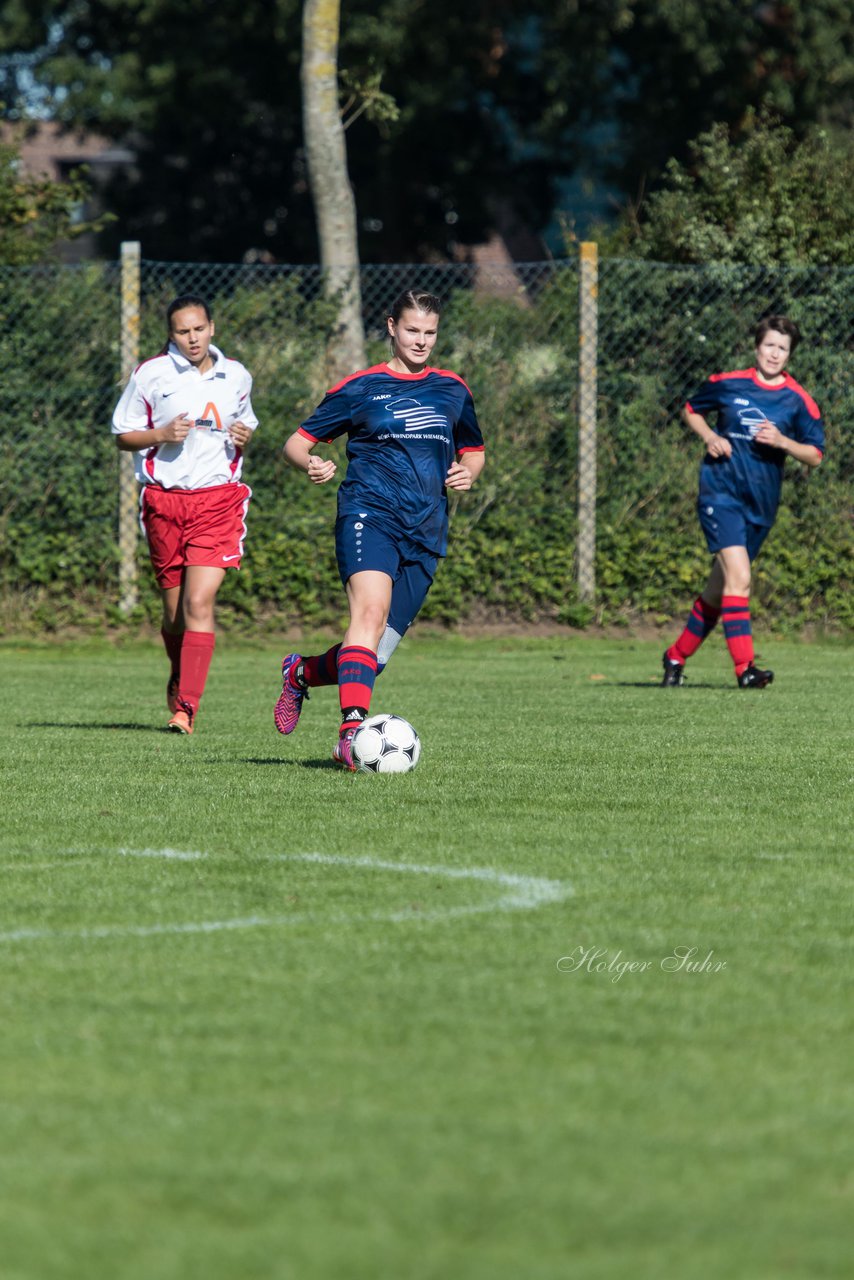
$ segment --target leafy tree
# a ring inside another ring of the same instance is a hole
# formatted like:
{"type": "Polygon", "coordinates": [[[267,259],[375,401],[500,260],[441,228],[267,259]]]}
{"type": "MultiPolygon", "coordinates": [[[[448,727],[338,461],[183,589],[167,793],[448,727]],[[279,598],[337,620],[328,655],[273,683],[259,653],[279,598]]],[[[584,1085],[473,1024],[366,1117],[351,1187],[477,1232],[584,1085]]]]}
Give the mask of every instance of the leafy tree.
{"type": "MultiPolygon", "coordinates": [[[[631,198],[658,178],[669,156],[685,161],[688,141],[719,121],[738,129],[748,109],[767,102],[800,137],[811,123],[846,126],[852,119],[852,33],[848,0],[533,0],[466,5],[454,0],[342,0],[340,64],[345,98],[354,98],[347,138],[348,163],[359,213],[362,261],[401,261],[453,257],[494,227],[542,229],[550,222],[560,182],[583,167],[593,176],[608,176],[631,198]]],[[[104,249],[120,238],[139,238],[150,256],[202,260],[271,255],[281,261],[316,261],[317,241],[307,182],[300,107],[300,0],[0,0],[0,95],[21,111],[35,92],[56,119],[136,141],[138,172],[116,186],[111,203],[119,218],[104,249]]]]}
{"type": "Polygon", "coordinates": [[[818,265],[854,265],[854,142],[849,135],[833,139],[825,130],[813,129],[800,142],[788,127],[766,117],[750,119],[739,137],[733,139],[724,124],[717,124],[691,144],[686,166],[672,160],[667,166],[662,188],[651,196],[639,222],[629,226],[623,242],[645,257],[674,262],[739,262],[759,266],[818,265]]]}
{"type": "Polygon", "coordinates": [[[59,241],[69,239],[91,229],[94,224],[75,221],[77,208],[87,194],[88,185],[83,171],[75,171],[67,183],[56,182],[48,178],[24,176],[20,170],[19,146],[15,141],[0,142],[0,263],[17,266],[27,265],[41,261],[51,253],[59,241]]]}
{"type": "Polygon", "coordinates": [[[355,204],[348,173],[344,129],[339,111],[337,70],[340,17],[340,0],[305,0],[303,19],[303,54],[302,63],[303,113],[308,167],[317,221],[326,292],[337,299],[339,308],[339,328],[330,346],[330,381],[337,381],[365,364],[355,204]]]}

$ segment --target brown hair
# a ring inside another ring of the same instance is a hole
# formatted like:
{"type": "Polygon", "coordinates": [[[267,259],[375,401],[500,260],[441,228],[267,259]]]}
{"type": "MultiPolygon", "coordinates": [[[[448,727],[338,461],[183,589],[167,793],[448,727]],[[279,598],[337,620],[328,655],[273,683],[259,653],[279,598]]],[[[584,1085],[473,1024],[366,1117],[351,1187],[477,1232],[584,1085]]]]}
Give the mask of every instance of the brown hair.
{"type": "Polygon", "coordinates": [[[802,337],[798,325],[788,317],[780,315],[770,315],[762,319],[757,325],[754,336],[755,347],[758,347],[770,331],[780,332],[790,338],[790,355],[794,352],[802,337]]]}
{"type": "Polygon", "coordinates": [[[399,322],[403,310],[411,309],[440,316],[443,307],[439,298],[425,290],[412,289],[400,293],[392,304],[388,314],[395,323],[399,322]]]}

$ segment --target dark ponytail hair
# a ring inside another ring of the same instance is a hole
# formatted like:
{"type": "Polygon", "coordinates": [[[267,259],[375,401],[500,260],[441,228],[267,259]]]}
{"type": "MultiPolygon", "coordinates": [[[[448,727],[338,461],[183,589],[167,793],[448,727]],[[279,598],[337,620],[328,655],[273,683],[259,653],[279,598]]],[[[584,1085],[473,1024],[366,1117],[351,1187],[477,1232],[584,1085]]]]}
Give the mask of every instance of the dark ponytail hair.
{"type": "Polygon", "coordinates": [[[394,300],[388,314],[395,323],[399,322],[403,310],[411,309],[440,316],[442,311],[442,304],[439,298],[427,291],[412,289],[403,292],[394,300]]]}
{"type": "Polygon", "coordinates": [[[170,303],[166,311],[167,333],[166,342],[163,349],[163,354],[167,353],[172,335],[172,318],[176,312],[189,307],[197,307],[203,310],[207,320],[211,321],[212,317],[209,305],[205,299],[198,295],[192,294],[184,294],[177,297],[170,303]]]}

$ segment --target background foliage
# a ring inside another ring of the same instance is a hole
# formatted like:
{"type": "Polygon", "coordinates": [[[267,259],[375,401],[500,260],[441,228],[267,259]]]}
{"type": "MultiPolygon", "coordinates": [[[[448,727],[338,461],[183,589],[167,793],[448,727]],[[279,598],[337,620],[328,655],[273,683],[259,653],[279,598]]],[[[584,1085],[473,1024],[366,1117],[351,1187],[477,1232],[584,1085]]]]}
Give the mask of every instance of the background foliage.
{"type": "MultiPolygon", "coordinates": [[[[654,186],[670,157],[685,164],[690,141],[716,123],[738,137],[753,110],[766,105],[801,138],[816,123],[843,137],[851,133],[854,37],[847,0],[530,0],[461,5],[455,0],[343,0],[339,65],[346,82],[344,97],[384,103],[384,110],[363,112],[348,131],[348,161],[360,217],[360,253],[366,263],[454,259],[497,229],[513,245],[548,231],[557,207],[572,211],[589,200],[581,185],[591,184],[594,204],[636,202],[654,186]]],[[[103,251],[112,253],[120,239],[140,239],[151,259],[231,262],[263,254],[290,263],[315,261],[317,248],[303,152],[299,84],[301,37],[299,0],[0,0],[0,94],[13,114],[40,112],[73,128],[96,129],[136,152],[137,161],[108,192],[108,207],[119,217],[103,236],[103,251]]],[[[529,246],[514,256],[542,256],[529,246]]]]}
{"type": "MultiPolygon", "coordinates": [[[[474,392],[488,447],[488,467],[473,493],[454,499],[451,546],[422,616],[447,622],[485,615],[579,623],[645,617],[659,620],[683,611],[706,575],[707,557],[694,514],[699,449],[677,419],[684,399],[710,371],[750,364],[756,316],[777,309],[795,315],[806,333],[792,370],[823,408],[828,430],[827,461],[806,480],[790,461],[780,519],[758,563],[756,604],[784,626],[809,622],[849,628],[854,618],[850,524],[854,455],[847,426],[854,408],[848,327],[852,273],[850,269],[671,265],[617,258],[601,262],[599,298],[598,603],[595,613],[576,597],[578,275],[574,261],[529,265],[490,279],[462,268],[422,268],[418,279],[449,299],[435,362],[462,373],[474,392]]],[[[120,391],[118,283],[114,267],[3,269],[0,326],[0,587],[6,598],[6,626],[19,625],[25,614],[47,628],[74,620],[97,626],[115,616],[118,455],[109,434],[110,417],[120,391]]],[[[317,270],[200,267],[145,263],[142,355],[162,347],[164,307],[174,294],[193,288],[212,298],[222,347],[252,369],[261,428],[248,454],[245,475],[254,492],[244,570],[228,575],[220,600],[233,625],[338,622],[344,603],[333,555],[334,488],[310,486],[281,460],[282,441],[308,414],[326,389],[323,353],[334,326],[334,307],[319,295],[317,270]]],[[[379,301],[396,293],[401,279],[381,268],[364,268],[363,295],[374,319],[369,357],[383,358],[379,301]]],[[[144,550],[140,545],[141,617],[157,618],[157,602],[144,550]]]]}

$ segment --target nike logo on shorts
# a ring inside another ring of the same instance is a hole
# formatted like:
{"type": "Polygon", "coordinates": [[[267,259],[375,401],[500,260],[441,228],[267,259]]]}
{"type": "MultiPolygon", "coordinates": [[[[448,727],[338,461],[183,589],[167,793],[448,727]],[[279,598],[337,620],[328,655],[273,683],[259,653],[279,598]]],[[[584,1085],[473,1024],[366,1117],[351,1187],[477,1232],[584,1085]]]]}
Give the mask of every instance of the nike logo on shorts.
{"type": "Polygon", "coordinates": [[[241,557],[239,553],[236,555],[222,556],[223,561],[225,562],[239,558],[241,557]]]}

